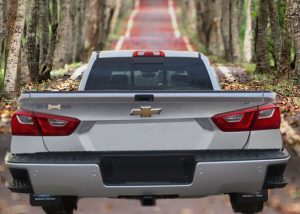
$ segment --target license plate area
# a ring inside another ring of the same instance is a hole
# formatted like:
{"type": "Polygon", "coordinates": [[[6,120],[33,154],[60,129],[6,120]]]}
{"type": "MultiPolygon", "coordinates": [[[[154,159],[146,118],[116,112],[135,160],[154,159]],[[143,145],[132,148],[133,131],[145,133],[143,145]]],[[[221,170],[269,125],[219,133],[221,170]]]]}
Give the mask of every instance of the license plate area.
{"type": "Polygon", "coordinates": [[[153,185],[167,185],[188,184],[192,183],[195,167],[195,161],[193,155],[140,155],[134,156],[106,156],[101,159],[100,168],[102,174],[102,178],[105,185],[110,186],[115,186],[122,185],[120,186],[153,185]]]}

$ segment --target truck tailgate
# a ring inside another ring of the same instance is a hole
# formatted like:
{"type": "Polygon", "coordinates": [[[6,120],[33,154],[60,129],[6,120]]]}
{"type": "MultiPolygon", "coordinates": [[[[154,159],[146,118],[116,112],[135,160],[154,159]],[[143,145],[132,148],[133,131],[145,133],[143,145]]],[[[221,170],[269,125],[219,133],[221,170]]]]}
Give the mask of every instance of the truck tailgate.
{"type": "Polygon", "coordinates": [[[211,119],[216,114],[252,107],[262,104],[274,102],[275,94],[270,92],[246,92],[209,91],[205,92],[173,93],[153,93],[149,92],[141,93],[121,93],[109,92],[105,93],[95,92],[53,92],[23,93],[20,99],[20,107],[24,110],[71,117],[81,120],[80,124],[70,136],[44,136],[43,141],[49,151],[121,151],[186,150],[225,149],[242,149],[247,142],[250,132],[246,131],[238,132],[224,132],[218,129],[211,119]],[[154,100],[136,99],[137,94],[140,97],[153,97],[154,100]],[[149,111],[144,109],[152,110],[150,118],[149,111]]]}

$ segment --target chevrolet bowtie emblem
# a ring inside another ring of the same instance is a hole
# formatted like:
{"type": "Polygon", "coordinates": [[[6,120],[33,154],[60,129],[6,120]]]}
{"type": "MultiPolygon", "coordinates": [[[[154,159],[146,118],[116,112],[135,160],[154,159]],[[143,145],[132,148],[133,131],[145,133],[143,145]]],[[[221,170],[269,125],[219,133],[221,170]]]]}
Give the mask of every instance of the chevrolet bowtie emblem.
{"type": "Polygon", "coordinates": [[[150,117],[155,114],[159,115],[161,113],[162,109],[163,108],[151,108],[151,106],[143,106],[141,107],[139,108],[141,109],[132,109],[130,115],[134,116],[135,115],[139,115],[141,117],[150,117]]]}

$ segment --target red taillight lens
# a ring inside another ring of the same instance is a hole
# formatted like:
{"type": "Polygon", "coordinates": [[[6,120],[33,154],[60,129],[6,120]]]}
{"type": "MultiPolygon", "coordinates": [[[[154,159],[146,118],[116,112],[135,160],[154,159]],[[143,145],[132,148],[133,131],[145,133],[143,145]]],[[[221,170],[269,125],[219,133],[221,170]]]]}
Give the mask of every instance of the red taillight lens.
{"type": "Polygon", "coordinates": [[[252,130],[259,130],[272,129],[276,129],[280,128],[280,126],[281,120],[279,107],[273,104],[269,104],[271,105],[260,106],[259,105],[258,110],[254,121],[252,126],[252,130]]]}
{"type": "Polygon", "coordinates": [[[219,114],[214,116],[212,119],[219,129],[225,132],[238,131],[246,131],[250,130],[251,125],[257,109],[255,106],[254,108],[244,109],[237,111],[219,114]]]}
{"type": "Polygon", "coordinates": [[[162,51],[136,51],[133,53],[133,57],[165,57],[165,53],[162,51]]]}
{"type": "Polygon", "coordinates": [[[61,116],[51,115],[40,113],[35,113],[22,110],[18,110],[12,117],[12,135],[39,136],[66,136],[71,134],[76,129],[80,122],[78,119],[67,117],[61,116]]]}
{"type": "Polygon", "coordinates": [[[18,111],[14,113],[11,120],[11,124],[12,134],[15,135],[32,136],[36,136],[40,135],[40,131],[35,117],[34,116],[31,112],[24,111],[22,110],[18,110],[18,111]]]}
{"type": "Polygon", "coordinates": [[[219,129],[225,132],[230,132],[247,131],[255,130],[278,129],[280,126],[280,112],[277,106],[273,104],[266,105],[250,108],[215,115],[212,119],[216,125],[219,129]]]}

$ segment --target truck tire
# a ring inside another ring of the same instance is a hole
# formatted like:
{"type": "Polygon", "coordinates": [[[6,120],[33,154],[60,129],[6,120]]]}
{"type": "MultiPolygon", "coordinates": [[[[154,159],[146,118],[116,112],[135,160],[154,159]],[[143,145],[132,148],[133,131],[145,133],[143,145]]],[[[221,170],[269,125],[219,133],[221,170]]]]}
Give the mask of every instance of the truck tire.
{"type": "Polygon", "coordinates": [[[42,208],[46,214],[73,214],[74,210],[78,209],[77,208],[77,203],[78,199],[77,197],[69,196],[63,196],[62,199],[62,204],[59,206],[42,206],[42,208]]]}
{"type": "Polygon", "coordinates": [[[263,210],[264,204],[268,199],[268,195],[267,190],[263,190],[253,195],[248,194],[236,193],[230,194],[230,200],[233,210],[237,213],[242,213],[246,214],[255,213],[261,212],[263,210]]]}

